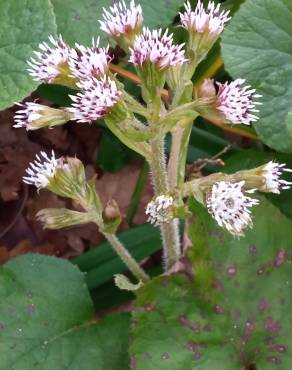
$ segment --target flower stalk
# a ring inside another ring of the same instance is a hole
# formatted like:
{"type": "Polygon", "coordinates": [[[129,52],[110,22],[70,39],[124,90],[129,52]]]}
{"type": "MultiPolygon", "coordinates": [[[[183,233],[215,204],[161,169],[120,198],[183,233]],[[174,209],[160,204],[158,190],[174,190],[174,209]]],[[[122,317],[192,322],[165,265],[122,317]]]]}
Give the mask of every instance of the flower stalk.
{"type": "Polygon", "coordinates": [[[116,235],[107,233],[103,233],[103,234],[115,251],[125,264],[131,272],[136,278],[144,283],[145,283],[150,280],[149,276],[148,276],[135,260],[130,254],[117,237],[116,235]]]}
{"type": "MultiPolygon", "coordinates": [[[[167,175],[165,154],[164,151],[164,138],[160,137],[152,140],[151,145],[152,150],[151,157],[149,163],[152,174],[154,188],[156,197],[161,194],[166,194],[170,189],[167,175]]],[[[168,222],[164,222],[160,224],[163,246],[165,266],[167,270],[173,266],[178,260],[180,256],[179,232],[177,220],[171,220],[168,222]]]]}

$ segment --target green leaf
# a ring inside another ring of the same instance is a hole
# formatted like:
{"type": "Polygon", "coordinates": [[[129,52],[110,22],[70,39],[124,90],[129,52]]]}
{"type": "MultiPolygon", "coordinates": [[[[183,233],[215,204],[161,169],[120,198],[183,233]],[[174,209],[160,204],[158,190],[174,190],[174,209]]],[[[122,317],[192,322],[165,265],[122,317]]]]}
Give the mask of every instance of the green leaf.
{"type": "Polygon", "coordinates": [[[99,147],[97,159],[97,165],[104,170],[110,172],[117,172],[125,165],[135,159],[141,158],[138,154],[126,146],[115,136],[108,130],[103,130],[102,138],[99,144],[99,147]]]}
{"type": "Polygon", "coordinates": [[[231,21],[223,35],[222,42],[222,51],[227,71],[235,78],[244,78],[263,95],[261,100],[263,104],[260,108],[260,120],[253,126],[262,140],[271,147],[282,152],[292,152],[292,135],[285,122],[288,113],[291,108],[292,94],[292,6],[291,0],[247,0],[240,8],[231,21]]]}
{"type": "Polygon", "coordinates": [[[0,369],[29,370],[56,370],[71,369],[102,370],[106,369],[117,370],[128,370],[127,346],[129,329],[129,322],[128,315],[122,314],[112,315],[101,321],[96,321],[93,306],[82,273],[75,267],[67,261],[51,257],[30,254],[13,259],[0,268],[0,348],[1,358],[0,369]]]}
{"type": "MultiPolygon", "coordinates": [[[[98,20],[102,20],[102,7],[108,8],[113,5],[112,1],[106,0],[51,0],[54,7],[58,29],[58,33],[61,33],[66,41],[72,45],[76,42],[87,45],[91,44],[92,37],[97,37],[101,35],[103,43],[106,43],[108,37],[104,32],[100,30],[98,20]]],[[[164,27],[171,23],[177,12],[179,7],[183,5],[183,0],[158,0],[154,2],[150,2],[147,0],[140,0],[139,3],[143,7],[144,25],[155,28],[159,26],[164,27]]],[[[125,3],[129,4],[129,0],[125,3]]]]}
{"type": "Polygon", "coordinates": [[[53,10],[49,0],[32,0],[28,1],[11,0],[7,1],[0,1],[0,22],[1,26],[0,33],[0,110],[8,107],[28,96],[38,85],[27,73],[27,61],[32,55],[33,50],[37,48],[38,44],[47,38],[49,34],[55,34],[56,30],[55,20],[53,10]]]}
{"type": "Polygon", "coordinates": [[[132,369],[142,370],[165,369],[184,370],[188,369],[199,370],[271,370],[275,369],[288,370],[292,359],[290,348],[292,344],[291,317],[292,302],[291,295],[291,237],[291,222],[263,198],[260,205],[254,208],[254,228],[247,231],[246,236],[240,239],[235,239],[216,225],[206,210],[196,202],[191,205],[195,216],[195,226],[191,226],[190,236],[194,246],[189,250],[189,257],[194,267],[188,266],[188,275],[179,274],[156,278],[138,291],[133,314],[132,341],[130,349],[132,369]],[[206,284],[207,278],[215,274],[213,284],[206,284]],[[205,268],[205,279],[201,277],[205,268]],[[198,267],[201,272],[197,278],[198,267]],[[205,266],[201,265],[205,257],[205,266]]]}
{"type": "Polygon", "coordinates": [[[180,7],[184,5],[184,0],[155,0],[157,1],[140,0],[139,2],[141,5],[143,10],[144,22],[145,25],[151,28],[163,27],[167,27],[173,21],[177,14],[180,7]]]}
{"type": "Polygon", "coordinates": [[[98,19],[101,19],[102,7],[106,7],[110,4],[108,0],[51,0],[53,5],[58,29],[58,33],[63,35],[64,39],[74,47],[75,42],[90,46],[92,43],[92,38],[95,38],[99,36],[105,36],[105,33],[99,30],[98,19]]]}
{"type": "Polygon", "coordinates": [[[37,93],[43,98],[48,100],[55,104],[60,105],[58,106],[64,107],[71,106],[72,102],[72,99],[68,96],[70,95],[74,95],[76,94],[76,90],[74,90],[62,85],[52,84],[41,84],[37,89],[37,93]]]}

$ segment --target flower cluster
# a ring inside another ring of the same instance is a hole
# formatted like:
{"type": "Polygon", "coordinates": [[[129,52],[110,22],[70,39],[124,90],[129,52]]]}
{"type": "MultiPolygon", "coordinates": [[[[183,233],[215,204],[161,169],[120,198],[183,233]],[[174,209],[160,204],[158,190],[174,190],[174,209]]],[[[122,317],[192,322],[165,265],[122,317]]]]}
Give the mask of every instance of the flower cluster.
{"type": "Polygon", "coordinates": [[[23,177],[23,181],[28,184],[36,186],[39,189],[47,187],[51,179],[55,176],[58,164],[58,160],[56,158],[53,150],[50,157],[42,150],[39,155],[36,155],[36,159],[32,162],[30,164],[26,171],[27,175],[23,177]]]}
{"type": "Polygon", "coordinates": [[[217,108],[223,115],[227,121],[236,124],[244,124],[249,125],[250,123],[258,120],[257,114],[258,110],[254,108],[262,103],[254,100],[262,96],[256,93],[256,90],[247,85],[245,86],[241,86],[245,83],[245,79],[237,79],[231,82],[225,82],[224,84],[216,83],[219,89],[217,95],[217,100],[216,102],[217,108]]]}
{"type": "Polygon", "coordinates": [[[258,200],[247,196],[244,189],[245,181],[242,181],[234,183],[222,181],[215,183],[212,187],[210,195],[207,197],[206,202],[209,213],[210,213],[220,226],[225,228],[233,235],[239,236],[243,235],[243,231],[248,227],[252,227],[252,221],[249,208],[259,203],[258,200]]]}
{"type": "Polygon", "coordinates": [[[107,33],[112,36],[117,37],[130,33],[137,33],[140,29],[142,25],[143,21],[142,9],[140,5],[135,5],[134,0],[132,0],[128,9],[124,1],[120,1],[120,2],[112,6],[107,10],[103,7],[103,20],[99,22],[101,26],[100,28],[107,33]]]}
{"type": "Polygon", "coordinates": [[[136,38],[132,49],[130,50],[131,52],[129,61],[137,66],[142,67],[146,62],[150,62],[158,65],[160,69],[165,69],[169,67],[183,64],[185,61],[183,46],[183,44],[179,45],[175,45],[173,42],[173,35],[168,33],[168,29],[163,33],[162,29],[155,30],[151,31],[147,28],[143,28],[142,34],[138,35],[136,38]]]}
{"type": "Polygon", "coordinates": [[[76,95],[69,95],[73,101],[72,106],[67,110],[73,114],[74,119],[78,122],[91,122],[104,116],[120,99],[122,94],[118,89],[116,83],[108,77],[105,76],[100,79],[91,79],[80,81],[77,85],[81,91],[76,95]]]}
{"type": "Polygon", "coordinates": [[[171,212],[174,203],[174,199],[170,196],[165,195],[161,195],[159,196],[158,196],[153,200],[149,202],[146,208],[146,213],[149,217],[148,218],[148,222],[157,226],[158,225],[165,222],[169,222],[172,219],[171,212]]]}
{"type": "MultiPolygon", "coordinates": [[[[103,9],[103,19],[99,21],[102,30],[115,38],[119,44],[129,52],[129,62],[135,65],[139,74],[146,108],[118,87],[122,86],[111,73],[113,67],[109,53],[109,47],[99,47],[99,39],[93,40],[91,48],[76,43],[74,48],[69,47],[60,36],[55,39],[50,35],[48,43],[41,43],[33,58],[29,62],[29,72],[35,80],[47,83],[61,83],[79,89],[76,95],[70,95],[72,102],[71,107],[62,109],[51,108],[35,103],[23,103],[15,115],[15,128],[23,127],[32,130],[42,127],[51,127],[72,120],[79,122],[91,122],[103,117],[109,128],[115,133],[114,124],[118,121],[119,126],[118,137],[127,139],[126,144],[131,147],[130,129],[126,125],[130,125],[132,121],[139,122],[134,112],[146,112],[148,107],[156,107],[157,88],[164,88],[165,80],[170,87],[168,76],[175,70],[174,76],[183,80],[191,78],[192,66],[196,66],[204,57],[221,33],[229,19],[229,12],[220,10],[220,6],[211,1],[205,9],[201,0],[198,1],[194,11],[188,1],[185,5],[185,10],[180,16],[182,26],[188,30],[189,38],[186,50],[184,44],[176,45],[173,40],[173,35],[167,30],[142,28],[143,19],[142,8],[132,0],[128,7],[123,0],[107,9],[103,9]],[[186,68],[169,68],[185,64],[186,68]]],[[[250,176],[256,185],[248,185],[248,179],[243,178],[227,181],[213,181],[200,194],[200,201],[205,202],[207,209],[220,226],[237,236],[242,235],[245,229],[252,226],[251,207],[260,202],[247,195],[257,190],[276,193],[291,186],[291,182],[279,178],[285,172],[292,172],[282,164],[271,162],[258,168],[250,176]]],[[[213,80],[206,80],[196,92],[199,101],[189,102],[185,105],[201,113],[199,103],[209,113],[215,113],[216,117],[227,123],[248,124],[257,121],[257,109],[259,94],[241,78],[234,81],[214,84],[213,80]]],[[[57,160],[53,151],[50,157],[42,151],[29,166],[22,181],[34,185],[39,189],[57,184],[59,175],[63,171],[77,190],[83,186],[85,175],[79,176],[83,182],[78,188],[70,173],[76,172],[70,170],[70,165],[61,158],[57,160]]],[[[148,221],[155,225],[171,222],[175,217],[177,198],[161,194],[148,203],[146,210],[148,221]]],[[[69,198],[71,189],[67,184],[63,175],[63,188],[55,189],[57,194],[66,194],[69,198]]],[[[150,136],[142,143],[136,144],[148,146],[151,153],[150,136]]],[[[168,109],[157,99],[158,112],[168,109]]],[[[135,126],[135,135],[141,129],[146,127],[142,124],[135,126]]],[[[70,162],[74,168],[84,168],[78,163],[73,164],[73,158],[70,162]]],[[[177,107],[177,111],[185,115],[184,107],[177,107]]]]}
{"type": "Polygon", "coordinates": [[[220,4],[215,5],[212,1],[208,3],[207,11],[205,10],[202,2],[199,0],[194,11],[192,11],[190,2],[185,2],[185,12],[180,14],[181,23],[183,27],[192,32],[203,33],[207,32],[209,34],[218,36],[223,32],[224,26],[230,19],[229,15],[229,11],[220,11],[220,4]]]}

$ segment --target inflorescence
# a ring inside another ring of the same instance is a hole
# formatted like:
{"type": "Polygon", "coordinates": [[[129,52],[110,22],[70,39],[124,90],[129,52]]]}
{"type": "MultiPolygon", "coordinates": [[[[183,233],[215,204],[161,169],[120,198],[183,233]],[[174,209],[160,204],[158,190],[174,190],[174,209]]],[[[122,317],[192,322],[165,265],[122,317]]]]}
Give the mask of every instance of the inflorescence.
{"type": "MultiPolygon", "coordinates": [[[[93,40],[91,48],[76,43],[74,48],[68,46],[60,36],[56,38],[50,35],[48,43],[44,42],[39,45],[39,51],[34,52],[35,56],[28,62],[29,67],[28,71],[34,80],[46,83],[63,83],[80,90],[74,95],[70,95],[72,102],[71,107],[62,109],[51,108],[35,103],[18,104],[22,108],[15,113],[15,127],[30,130],[62,124],[69,120],[80,122],[92,122],[106,116],[125,95],[120,83],[110,69],[111,58],[109,54],[109,47],[99,47],[99,39],[93,40]]],[[[183,44],[178,45],[174,44],[173,35],[167,30],[142,28],[143,19],[142,8],[132,0],[128,7],[124,1],[103,10],[103,19],[99,21],[101,28],[129,50],[129,62],[135,65],[138,71],[144,68],[146,76],[155,70],[147,69],[149,65],[153,65],[161,71],[189,63],[189,52],[193,48],[202,48],[201,58],[207,52],[222,32],[226,23],[230,20],[229,12],[220,10],[220,6],[211,1],[206,9],[200,0],[193,11],[189,2],[185,3],[185,11],[180,14],[181,25],[189,32],[189,38],[187,46],[183,44]]],[[[206,194],[205,204],[209,212],[219,225],[234,235],[241,236],[245,229],[252,226],[251,207],[257,205],[259,201],[247,195],[257,190],[278,193],[283,189],[288,189],[292,183],[279,178],[285,172],[292,172],[283,165],[271,161],[260,168],[258,174],[261,185],[247,191],[245,181],[218,181],[212,184],[206,194]]],[[[237,79],[231,82],[217,83],[217,94],[213,80],[205,80],[200,89],[208,96],[205,100],[215,112],[218,118],[229,124],[250,124],[258,120],[256,107],[260,104],[257,100],[260,96],[254,89],[247,85],[243,79],[237,79]]],[[[58,162],[52,150],[51,157],[42,151],[29,166],[23,179],[25,183],[35,185],[38,189],[47,187],[51,180],[56,174],[58,162]]],[[[146,210],[149,222],[156,225],[169,222],[173,218],[175,206],[173,197],[166,194],[161,194],[148,203],[146,210]]]]}

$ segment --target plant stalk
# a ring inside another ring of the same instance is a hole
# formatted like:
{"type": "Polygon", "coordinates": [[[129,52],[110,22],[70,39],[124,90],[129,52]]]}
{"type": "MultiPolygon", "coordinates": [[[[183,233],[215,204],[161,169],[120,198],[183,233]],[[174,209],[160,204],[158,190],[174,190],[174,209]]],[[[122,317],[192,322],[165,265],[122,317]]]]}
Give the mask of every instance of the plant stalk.
{"type": "Polygon", "coordinates": [[[150,279],[149,277],[144,271],[130,254],[117,237],[116,235],[107,233],[103,233],[103,234],[108,241],[127,267],[136,278],[144,283],[148,282],[150,279]]]}
{"type": "MultiPolygon", "coordinates": [[[[151,141],[152,151],[151,158],[149,162],[152,174],[153,182],[154,187],[156,196],[163,194],[169,193],[169,185],[166,168],[166,163],[164,149],[164,138],[160,136],[151,141]]],[[[178,260],[180,256],[180,248],[179,237],[178,220],[172,220],[169,222],[160,224],[162,238],[163,242],[163,246],[165,265],[166,270],[170,269],[178,260]]]]}
{"type": "Polygon", "coordinates": [[[180,185],[184,182],[185,174],[186,161],[189,141],[190,136],[194,118],[186,118],[177,124],[177,128],[173,131],[172,136],[172,142],[169,162],[168,167],[168,173],[170,181],[170,186],[172,191],[177,185],[180,185]]]}

